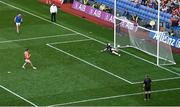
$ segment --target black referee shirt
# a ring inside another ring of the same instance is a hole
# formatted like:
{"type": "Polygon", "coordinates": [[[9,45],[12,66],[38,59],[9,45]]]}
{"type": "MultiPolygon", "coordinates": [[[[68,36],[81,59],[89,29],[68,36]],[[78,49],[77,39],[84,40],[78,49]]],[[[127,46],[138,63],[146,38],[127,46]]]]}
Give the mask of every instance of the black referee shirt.
{"type": "Polygon", "coordinates": [[[150,78],[145,78],[144,81],[145,88],[150,88],[151,86],[151,82],[152,82],[150,78]]]}

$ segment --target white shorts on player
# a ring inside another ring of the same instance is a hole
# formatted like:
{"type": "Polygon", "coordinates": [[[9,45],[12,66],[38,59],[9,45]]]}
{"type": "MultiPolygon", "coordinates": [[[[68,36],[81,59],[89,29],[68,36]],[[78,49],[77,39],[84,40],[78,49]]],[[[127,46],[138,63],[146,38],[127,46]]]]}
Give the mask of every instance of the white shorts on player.
{"type": "Polygon", "coordinates": [[[27,63],[31,63],[30,59],[25,59],[26,64],[27,63]]]}
{"type": "Polygon", "coordinates": [[[20,26],[22,24],[20,23],[16,23],[16,26],[20,26]]]}

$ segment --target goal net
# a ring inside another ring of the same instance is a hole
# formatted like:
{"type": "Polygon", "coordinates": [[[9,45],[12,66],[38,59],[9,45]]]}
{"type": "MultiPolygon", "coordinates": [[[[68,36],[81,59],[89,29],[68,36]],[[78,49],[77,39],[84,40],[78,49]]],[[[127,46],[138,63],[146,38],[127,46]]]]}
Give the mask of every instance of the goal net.
{"type": "MultiPolygon", "coordinates": [[[[174,60],[171,47],[169,42],[171,42],[167,39],[169,35],[168,32],[161,32],[149,29],[141,26],[129,20],[124,16],[122,16],[122,13],[116,11],[116,7],[115,5],[114,17],[115,15],[114,24],[114,46],[115,48],[119,47],[121,48],[125,48],[129,47],[134,48],[143,52],[151,56],[153,56],[152,59],[154,59],[153,61],[149,60],[153,63],[158,65],[171,65],[176,64],[174,60]]],[[[155,22],[158,22],[156,19],[155,22]]],[[[132,53],[135,54],[137,53],[132,53]]]]}

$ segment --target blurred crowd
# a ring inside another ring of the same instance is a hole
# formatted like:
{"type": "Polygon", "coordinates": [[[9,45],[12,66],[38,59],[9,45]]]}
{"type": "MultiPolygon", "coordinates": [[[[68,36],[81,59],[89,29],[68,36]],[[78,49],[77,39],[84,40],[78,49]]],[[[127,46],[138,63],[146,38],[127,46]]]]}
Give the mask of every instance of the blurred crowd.
{"type": "MultiPolygon", "coordinates": [[[[161,1],[160,6],[160,10],[163,12],[170,13],[171,15],[171,26],[180,26],[180,1],[178,0],[159,0],[161,1]]],[[[156,0],[131,0],[131,1],[136,3],[137,5],[141,5],[148,6],[150,8],[158,9],[158,1],[156,0]]]]}
{"type": "Polygon", "coordinates": [[[92,6],[92,7],[103,11],[109,13],[113,13],[113,8],[111,8],[108,6],[104,4],[96,2],[96,0],[75,0],[78,1],[86,5],[92,6]]]}

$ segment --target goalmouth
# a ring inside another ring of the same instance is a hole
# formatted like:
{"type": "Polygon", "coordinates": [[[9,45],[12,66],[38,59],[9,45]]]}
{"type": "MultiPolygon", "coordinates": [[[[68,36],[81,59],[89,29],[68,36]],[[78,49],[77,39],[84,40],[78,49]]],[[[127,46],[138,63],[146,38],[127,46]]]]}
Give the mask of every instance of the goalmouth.
{"type": "Polygon", "coordinates": [[[143,52],[156,58],[156,64],[157,66],[164,65],[172,65],[176,64],[174,60],[172,51],[171,46],[169,43],[170,42],[167,38],[163,38],[169,36],[169,34],[168,32],[160,31],[160,2],[158,2],[158,10],[157,19],[152,19],[150,24],[152,24],[153,30],[140,26],[138,22],[134,22],[126,18],[126,16],[123,16],[121,10],[117,10],[117,4],[120,5],[117,3],[122,1],[120,0],[115,0],[114,3],[114,48],[124,48],[129,47],[134,48],[143,52]]]}

